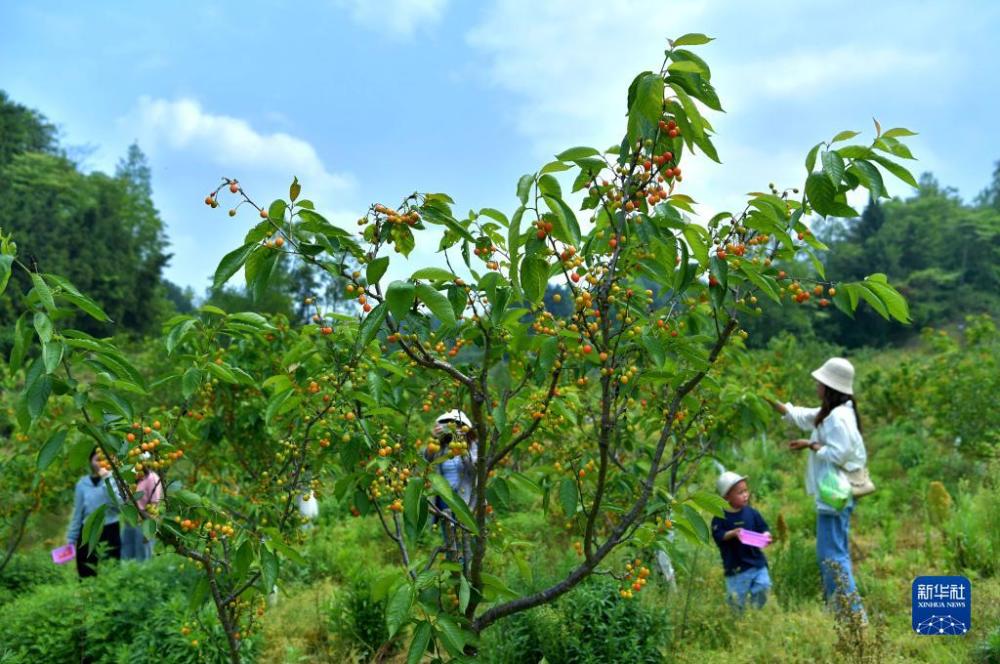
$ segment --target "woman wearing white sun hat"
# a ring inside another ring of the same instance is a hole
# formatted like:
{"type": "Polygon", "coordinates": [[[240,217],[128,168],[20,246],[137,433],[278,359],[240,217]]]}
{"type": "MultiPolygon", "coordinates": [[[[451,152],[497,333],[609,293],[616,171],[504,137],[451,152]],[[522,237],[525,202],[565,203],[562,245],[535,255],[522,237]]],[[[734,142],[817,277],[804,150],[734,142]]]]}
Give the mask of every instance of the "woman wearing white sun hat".
{"type": "Polygon", "coordinates": [[[847,594],[852,610],[863,612],[852,571],[849,548],[849,526],[854,504],[853,498],[848,494],[845,506],[831,506],[821,498],[820,483],[830,474],[857,471],[866,467],[867,455],[862,436],[862,428],[853,387],[855,369],[847,359],[834,357],[828,360],[811,374],[817,382],[817,395],[822,404],[817,408],[800,407],[789,403],[770,402],[774,409],[783,415],[785,420],[812,434],[809,439],[796,439],[788,442],[789,449],[795,451],[808,449],[806,492],[814,496],[817,510],[817,552],[826,600],[830,600],[838,593],[847,594]]]}

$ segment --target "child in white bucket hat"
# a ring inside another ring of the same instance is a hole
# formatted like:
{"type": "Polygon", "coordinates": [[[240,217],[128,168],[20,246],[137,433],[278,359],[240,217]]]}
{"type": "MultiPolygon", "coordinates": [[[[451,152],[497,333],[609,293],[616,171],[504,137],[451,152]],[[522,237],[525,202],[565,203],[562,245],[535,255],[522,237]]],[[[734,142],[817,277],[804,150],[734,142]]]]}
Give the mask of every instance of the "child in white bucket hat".
{"type": "Polygon", "coordinates": [[[713,538],[719,548],[724,570],[728,602],[735,611],[742,612],[748,596],[753,607],[760,608],[766,603],[768,590],[771,586],[767,560],[760,546],[752,546],[742,541],[741,530],[765,535],[770,539],[769,526],[759,512],[749,505],[750,492],[747,483],[747,477],[727,470],[717,478],[716,487],[718,494],[729,503],[722,517],[713,517],[711,524],[713,538]]]}
{"type": "Polygon", "coordinates": [[[820,483],[831,474],[858,471],[865,468],[867,460],[860,418],[857,411],[854,387],[854,366],[846,359],[834,356],[810,374],[817,380],[817,395],[821,402],[821,407],[808,408],[771,401],[772,407],[788,421],[803,430],[811,432],[809,439],[795,439],[788,442],[789,449],[795,451],[809,449],[806,474],[806,491],[815,497],[817,512],[817,555],[823,580],[825,597],[829,600],[838,592],[848,595],[855,610],[863,613],[852,572],[848,543],[850,517],[855,503],[848,494],[845,505],[830,505],[821,498],[820,483]]]}

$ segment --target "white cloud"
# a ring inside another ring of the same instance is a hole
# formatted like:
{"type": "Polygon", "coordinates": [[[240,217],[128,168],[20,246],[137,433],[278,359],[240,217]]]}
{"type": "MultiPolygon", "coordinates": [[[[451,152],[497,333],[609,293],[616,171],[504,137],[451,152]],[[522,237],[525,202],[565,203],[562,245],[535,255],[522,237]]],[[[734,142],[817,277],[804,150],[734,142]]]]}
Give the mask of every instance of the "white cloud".
{"type": "Polygon", "coordinates": [[[522,0],[500,0],[486,14],[484,20],[467,34],[467,42],[487,57],[486,73],[494,84],[511,91],[522,100],[512,119],[519,131],[533,139],[540,152],[549,154],[571,143],[593,143],[602,147],[620,141],[625,124],[625,92],[634,75],[661,63],[668,36],[680,36],[707,7],[688,4],[667,10],[661,0],[635,0],[616,2],[588,2],[561,0],[541,3],[522,0]],[[622,44],[617,36],[623,34],[622,26],[628,26],[628,41],[622,44]]]}
{"type": "Polygon", "coordinates": [[[348,8],[354,21],[372,30],[383,30],[397,37],[411,37],[422,25],[432,25],[439,21],[447,4],[447,0],[337,0],[337,5],[348,8]]]}
{"type": "MultiPolygon", "coordinates": [[[[611,2],[604,0],[563,0],[541,3],[525,0],[498,0],[466,35],[467,43],[479,54],[489,83],[514,95],[505,119],[531,141],[535,159],[542,160],[571,145],[592,145],[601,149],[620,141],[626,126],[626,89],[637,72],[659,67],[668,38],[698,31],[722,38],[696,51],[710,62],[726,114],[707,113],[718,132],[715,143],[725,165],[719,166],[701,155],[684,161],[685,181],[679,190],[706,204],[697,209],[706,217],[721,208],[735,212],[748,191],[766,191],[769,180],[781,187],[801,186],[805,176],[802,159],[812,143],[801,144],[783,129],[800,119],[787,100],[816,102],[830,94],[842,95],[898,77],[920,76],[941,63],[944,55],[931,51],[912,51],[891,44],[872,48],[853,42],[824,42],[822,33],[809,42],[793,41],[800,29],[778,2],[770,11],[751,13],[720,2],[674,3],[650,0],[611,2]],[[777,130],[759,136],[746,130],[749,121],[760,121],[762,111],[777,130]],[[746,43],[740,35],[773,35],[759,38],[755,46],[746,43]],[[773,48],[763,48],[760,43],[773,43],[773,48]]],[[[838,128],[818,125],[815,141],[838,128]]]]}
{"type": "Polygon", "coordinates": [[[857,44],[847,44],[828,49],[804,51],[753,62],[738,69],[736,80],[757,82],[755,91],[779,97],[797,96],[801,97],[817,92],[819,88],[831,88],[852,85],[901,73],[918,74],[928,71],[940,63],[942,56],[931,52],[908,52],[894,48],[864,48],[857,44]]]}
{"type": "Polygon", "coordinates": [[[161,150],[191,153],[223,168],[226,174],[237,178],[247,172],[288,180],[294,175],[318,197],[332,197],[353,187],[353,179],[349,175],[328,170],[316,150],[309,142],[282,132],[259,133],[245,119],[209,113],[195,100],[186,98],[170,100],[141,97],[133,113],[122,120],[123,125],[134,132],[142,146],[154,156],[161,150]]]}
{"type": "MultiPolygon", "coordinates": [[[[303,198],[310,198],[331,222],[351,230],[356,215],[348,213],[356,193],[354,178],[349,174],[332,170],[310,142],[287,133],[260,131],[244,119],[210,112],[193,98],[167,99],[142,97],[128,114],[119,120],[119,135],[137,140],[149,157],[153,174],[154,196],[168,229],[174,256],[164,275],[177,283],[200,289],[223,255],[242,243],[245,232],[258,220],[244,209],[235,219],[229,219],[222,210],[211,210],[201,202],[207,192],[218,185],[220,176],[234,177],[240,180],[256,203],[265,205],[276,197],[287,197],[289,183],[294,175],[302,184],[303,198]]],[[[239,199],[224,190],[221,195],[224,207],[236,203],[239,199]]]]}

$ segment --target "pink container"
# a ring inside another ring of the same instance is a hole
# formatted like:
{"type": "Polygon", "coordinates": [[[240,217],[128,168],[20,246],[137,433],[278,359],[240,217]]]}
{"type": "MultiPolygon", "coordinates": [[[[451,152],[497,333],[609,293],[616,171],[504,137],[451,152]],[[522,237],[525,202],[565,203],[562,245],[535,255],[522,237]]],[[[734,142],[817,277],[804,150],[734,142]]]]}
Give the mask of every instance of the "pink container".
{"type": "Polygon", "coordinates": [[[760,548],[764,548],[771,543],[771,538],[769,534],[760,533],[744,529],[741,529],[738,534],[738,537],[741,542],[749,546],[760,548]]]}
{"type": "Polygon", "coordinates": [[[53,562],[57,564],[63,564],[75,559],[76,551],[74,544],[70,543],[62,547],[57,548],[51,551],[53,562]]]}

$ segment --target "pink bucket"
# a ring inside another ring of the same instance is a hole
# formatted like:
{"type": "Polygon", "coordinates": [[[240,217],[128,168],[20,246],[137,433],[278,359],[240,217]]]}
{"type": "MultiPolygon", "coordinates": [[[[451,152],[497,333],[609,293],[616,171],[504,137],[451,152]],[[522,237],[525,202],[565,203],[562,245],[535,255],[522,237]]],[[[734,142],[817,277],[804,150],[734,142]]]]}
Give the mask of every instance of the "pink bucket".
{"type": "Polygon", "coordinates": [[[54,563],[59,564],[64,564],[74,559],[76,554],[75,545],[71,543],[64,546],[52,550],[51,554],[54,563]]]}
{"type": "Polygon", "coordinates": [[[739,530],[738,537],[741,542],[749,546],[760,548],[764,548],[771,543],[771,538],[769,534],[760,533],[744,529],[739,530]]]}

